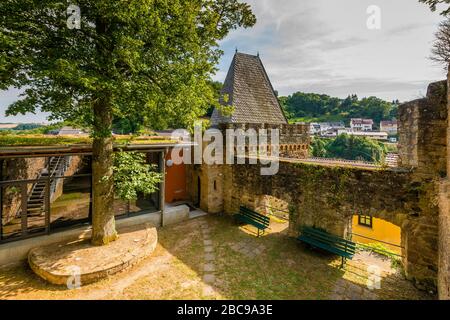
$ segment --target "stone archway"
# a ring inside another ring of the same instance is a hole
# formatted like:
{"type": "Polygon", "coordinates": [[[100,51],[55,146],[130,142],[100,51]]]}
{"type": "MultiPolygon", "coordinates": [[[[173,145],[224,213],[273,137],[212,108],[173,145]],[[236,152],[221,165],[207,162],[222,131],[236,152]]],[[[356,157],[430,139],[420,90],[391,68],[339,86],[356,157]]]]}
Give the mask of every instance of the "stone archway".
{"type": "Polygon", "coordinates": [[[345,237],[348,230],[348,221],[357,212],[366,212],[372,216],[393,223],[402,229],[403,262],[406,275],[425,288],[435,288],[437,265],[437,242],[438,232],[433,209],[426,214],[422,204],[428,202],[423,199],[430,194],[423,190],[433,185],[422,184],[419,192],[415,186],[412,172],[404,170],[374,170],[352,167],[323,166],[315,164],[296,163],[289,161],[280,161],[279,173],[273,176],[261,176],[259,165],[243,165],[231,166],[227,169],[224,181],[230,188],[224,189],[224,211],[231,214],[237,211],[240,205],[246,205],[254,208],[261,197],[268,195],[284,200],[290,204],[289,235],[294,236],[298,235],[300,227],[304,225],[317,227],[339,236],[345,237]]]}

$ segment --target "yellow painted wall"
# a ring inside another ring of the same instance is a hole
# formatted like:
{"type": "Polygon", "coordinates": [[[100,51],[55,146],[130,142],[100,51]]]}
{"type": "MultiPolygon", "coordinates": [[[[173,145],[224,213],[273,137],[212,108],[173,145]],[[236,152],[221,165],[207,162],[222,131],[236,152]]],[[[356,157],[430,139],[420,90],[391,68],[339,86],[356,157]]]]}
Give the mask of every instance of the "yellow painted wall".
{"type": "MultiPolygon", "coordinates": [[[[372,228],[364,226],[358,224],[358,216],[354,215],[352,221],[352,233],[395,244],[400,246],[401,242],[401,229],[397,226],[381,219],[373,218],[372,224],[372,228]]],[[[353,236],[352,240],[359,243],[365,244],[374,243],[378,243],[375,241],[367,239],[354,235],[353,236]]],[[[380,243],[387,248],[397,253],[401,254],[401,248],[380,243]]]]}

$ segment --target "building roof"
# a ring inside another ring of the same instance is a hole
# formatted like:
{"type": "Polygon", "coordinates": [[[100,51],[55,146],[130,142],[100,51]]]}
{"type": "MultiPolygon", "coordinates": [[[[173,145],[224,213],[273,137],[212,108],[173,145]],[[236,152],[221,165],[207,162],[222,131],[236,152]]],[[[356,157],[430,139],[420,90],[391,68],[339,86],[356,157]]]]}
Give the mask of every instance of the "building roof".
{"type": "Polygon", "coordinates": [[[0,123],[0,129],[13,129],[15,128],[20,124],[16,123],[0,123]]]}
{"type": "Polygon", "coordinates": [[[60,135],[87,135],[87,133],[83,131],[83,129],[76,128],[68,126],[64,126],[59,130],[57,134],[60,135]]]}
{"type": "Polygon", "coordinates": [[[380,126],[397,126],[397,121],[395,120],[384,120],[386,121],[381,121],[380,126]]]}
{"type": "Polygon", "coordinates": [[[259,56],[255,56],[236,52],[230,67],[223,87],[221,93],[220,104],[225,106],[230,105],[234,108],[232,116],[222,115],[221,110],[215,109],[211,118],[211,125],[216,126],[221,123],[257,123],[280,124],[287,124],[288,122],[283,112],[271,83],[259,56]]]}
{"type": "Polygon", "coordinates": [[[373,121],[372,119],[368,119],[354,118],[356,119],[351,119],[351,123],[354,124],[362,124],[373,125],[373,121]]]}
{"type": "Polygon", "coordinates": [[[375,136],[384,137],[388,135],[386,132],[373,132],[375,131],[370,132],[366,132],[362,131],[363,132],[348,132],[349,135],[362,136],[375,136]]]}

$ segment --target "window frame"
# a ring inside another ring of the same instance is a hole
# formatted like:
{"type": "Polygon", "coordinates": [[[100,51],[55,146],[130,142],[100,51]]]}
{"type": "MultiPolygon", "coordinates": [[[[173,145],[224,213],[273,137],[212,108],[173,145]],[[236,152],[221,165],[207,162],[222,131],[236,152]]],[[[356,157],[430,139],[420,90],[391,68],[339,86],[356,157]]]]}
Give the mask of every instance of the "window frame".
{"type": "Polygon", "coordinates": [[[358,215],[358,225],[361,226],[369,228],[373,228],[373,217],[368,215],[358,215]],[[369,223],[366,222],[369,221],[369,223]]]}

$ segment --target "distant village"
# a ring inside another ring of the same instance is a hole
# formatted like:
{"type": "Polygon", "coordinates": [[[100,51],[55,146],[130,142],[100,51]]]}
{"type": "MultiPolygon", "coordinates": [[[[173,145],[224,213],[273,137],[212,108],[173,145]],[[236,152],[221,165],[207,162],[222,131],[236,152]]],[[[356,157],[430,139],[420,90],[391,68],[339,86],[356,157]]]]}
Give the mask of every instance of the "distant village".
{"type": "MultiPolygon", "coordinates": [[[[350,120],[350,127],[346,127],[343,121],[335,122],[318,122],[310,123],[310,135],[325,138],[335,138],[342,134],[364,137],[371,139],[396,143],[398,139],[397,136],[397,120],[385,120],[380,122],[379,130],[374,130],[374,122],[372,119],[354,118],[350,120]]],[[[60,129],[49,131],[48,134],[57,135],[89,135],[81,129],[68,126],[65,126],[60,129]]],[[[0,130],[21,130],[21,126],[25,125],[29,126],[34,125],[37,127],[48,125],[46,124],[28,124],[10,123],[4,124],[0,123],[0,130]]],[[[163,135],[167,134],[165,131],[163,135]]]]}
{"type": "Polygon", "coordinates": [[[328,138],[334,138],[344,133],[350,135],[361,137],[365,137],[371,139],[384,141],[388,141],[393,143],[397,143],[397,120],[389,120],[381,121],[379,127],[379,131],[374,130],[374,121],[371,119],[354,118],[350,120],[350,127],[346,127],[344,122],[330,122],[310,123],[310,135],[328,138]]]}

